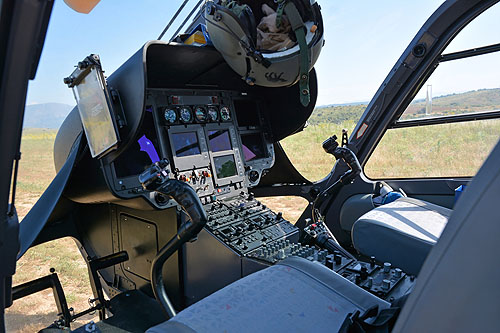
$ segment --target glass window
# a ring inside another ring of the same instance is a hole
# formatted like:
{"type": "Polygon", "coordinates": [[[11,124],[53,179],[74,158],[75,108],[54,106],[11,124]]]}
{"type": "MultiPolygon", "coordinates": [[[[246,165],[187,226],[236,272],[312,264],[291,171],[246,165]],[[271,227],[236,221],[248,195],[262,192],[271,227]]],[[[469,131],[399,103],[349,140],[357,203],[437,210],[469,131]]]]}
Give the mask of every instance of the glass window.
{"type": "Polygon", "coordinates": [[[500,52],[450,61],[441,63],[425,84],[405,111],[400,120],[419,119],[440,116],[446,116],[476,112],[500,110],[500,65],[500,52]]]}
{"type": "Polygon", "coordinates": [[[284,218],[294,224],[296,223],[308,205],[308,201],[302,197],[294,196],[278,196],[274,197],[262,197],[256,198],[268,207],[275,212],[282,212],[284,218]]]}
{"type": "Polygon", "coordinates": [[[499,139],[500,133],[500,119],[485,120],[394,129],[387,131],[366,164],[364,170],[368,177],[374,179],[401,178],[450,177],[465,177],[474,176],[499,139]]]}
{"type": "MultiPolygon", "coordinates": [[[[393,128],[387,131],[366,164],[364,170],[368,177],[377,179],[398,178],[451,177],[469,177],[474,176],[498,140],[500,133],[500,119],[477,120],[447,123],[450,117],[475,113],[500,112],[500,51],[471,57],[441,62],[404,112],[396,125],[404,123],[404,121],[438,118],[432,122],[441,122],[436,125],[426,125],[422,122],[412,122],[410,127],[393,128]]],[[[498,43],[498,36],[491,33],[495,26],[500,27],[498,16],[500,6],[496,5],[464,28],[445,50],[445,54],[486,46],[498,43]]],[[[465,118],[453,118],[460,121],[465,118]]]]}
{"type": "Polygon", "coordinates": [[[309,125],[304,130],[286,138],[280,142],[288,157],[296,169],[307,179],[311,181],[315,181],[320,180],[327,176],[332,169],[335,162],[334,158],[323,150],[322,145],[323,141],[335,134],[339,139],[339,144],[343,128],[348,129],[349,135],[355,126],[355,121],[350,121],[335,123],[322,123],[315,125],[309,125]]]}

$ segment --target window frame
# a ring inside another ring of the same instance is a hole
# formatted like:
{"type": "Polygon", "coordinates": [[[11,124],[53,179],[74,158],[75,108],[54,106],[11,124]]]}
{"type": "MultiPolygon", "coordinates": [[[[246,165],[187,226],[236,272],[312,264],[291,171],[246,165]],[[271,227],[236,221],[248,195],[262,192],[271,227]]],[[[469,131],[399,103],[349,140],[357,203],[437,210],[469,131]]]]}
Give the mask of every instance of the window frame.
{"type": "MultiPolygon", "coordinates": [[[[454,115],[440,116],[417,119],[399,120],[404,114],[404,112],[392,123],[388,127],[387,129],[401,128],[418,126],[433,125],[469,121],[492,119],[500,118],[500,110],[490,110],[486,111],[482,111],[454,115]]],[[[500,52],[500,43],[497,43],[481,47],[469,49],[451,53],[443,54],[438,58],[435,68],[437,68],[440,63],[445,62],[458,60],[477,56],[499,52],[500,52]]],[[[426,82],[432,77],[432,73],[427,79],[426,82]]]]}
{"type": "MultiPolygon", "coordinates": [[[[417,119],[412,119],[400,120],[404,113],[404,111],[394,120],[386,128],[381,136],[381,140],[385,136],[388,130],[395,129],[417,127],[435,125],[456,123],[496,119],[500,119],[500,109],[496,110],[490,110],[451,115],[429,117],[417,119]]],[[[464,50],[440,55],[432,72],[427,78],[423,84],[419,85],[417,91],[431,78],[434,71],[440,63],[484,55],[493,53],[500,52],[500,43],[496,43],[485,46],[474,48],[464,50]]],[[[389,180],[416,180],[423,179],[427,180],[450,179],[458,179],[465,180],[473,178],[475,175],[465,176],[426,176],[404,177],[375,177],[367,175],[365,171],[366,167],[381,141],[379,140],[365,161],[362,166],[363,170],[363,176],[372,181],[389,180]]]]}

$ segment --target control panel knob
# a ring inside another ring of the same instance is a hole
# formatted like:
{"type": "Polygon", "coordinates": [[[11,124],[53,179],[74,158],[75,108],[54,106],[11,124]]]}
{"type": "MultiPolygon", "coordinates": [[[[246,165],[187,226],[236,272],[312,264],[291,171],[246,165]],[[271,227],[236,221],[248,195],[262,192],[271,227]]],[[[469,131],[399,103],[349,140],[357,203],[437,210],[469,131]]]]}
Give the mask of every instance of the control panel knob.
{"type": "Polygon", "coordinates": [[[396,268],[394,274],[394,275],[396,278],[400,278],[402,275],[402,270],[398,268],[396,268]]]}
{"type": "Polygon", "coordinates": [[[370,259],[370,267],[373,268],[375,267],[376,261],[374,256],[371,256],[370,259]]]}
{"type": "Polygon", "coordinates": [[[390,273],[391,267],[392,266],[391,263],[387,262],[385,262],[383,268],[383,272],[386,273],[390,273]]]}
{"type": "Polygon", "coordinates": [[[328,268],[333,270],[333,266],[335,265],[333,265],[334,261],[331,259],[327,259],[326,261],[326,265],[328,268]]]}
{"type": "Polygon", "coordinates": [[[363,266],[361,268],[360,276],[362,280],[365,280],[368,276],[368,272],[367,267],[363,266]]]}
{"type": "Polygon", "coordinates": [[[250,182],[254,183],[255,182],[259,179],[259,173],[257,171],[253,170],[249,172],[248,177],[250,181],[250,182]]]}
{"type": "Polygon", "coordinates": [[[281,248],[278,252],[278,257],[279,259],[283,259],[287,256],[285,256],[285,251],[282,249],[281,248]]]}
{"type": "Polygon", "coordinates": [[[360,274],[356,274],[355,278],[355,282],[358,286],[361,282],[361,278],[360,274]]]}
{"type": "Polygon", "coordinates": [[[373,286],[373,278],[371,277],[369,277],[366,284],[367,287],[370,288],[373,286]]]}
{"type": "Polygon", "coordinates": [[[338,251],[335,251],[334,254],[334,260],[336,265],[341,265],[342,261],[342,257],[338,251]]]}
{"type": "Polygon", "coordinates": [[[168,198],[161,194],[160,193],[156,193],[155,196],[155,201],[156,201],[158,205],[162,205],[166,204],[169,200],[168,198]]]}
{"type": "Polygon", "coordinates": [[[278,212],[277,217],[276,215],[276,220],[281,220],[282,218],[282,212],[278,212]]]}
{"type": "Polygon", "coordinates": [[[382,289],[387,291],[388,290],[389,290],[391,285],[391,281],[386,279],[385,278],[382,282],[382,289]]]}

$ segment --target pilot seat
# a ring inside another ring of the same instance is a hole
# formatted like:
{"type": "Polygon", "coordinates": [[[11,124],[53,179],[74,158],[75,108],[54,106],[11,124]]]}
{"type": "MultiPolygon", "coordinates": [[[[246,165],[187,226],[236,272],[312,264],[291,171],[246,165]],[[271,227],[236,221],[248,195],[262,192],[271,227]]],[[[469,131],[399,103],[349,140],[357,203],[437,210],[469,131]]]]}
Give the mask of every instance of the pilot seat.
{"type": "Polygon", "coordinates": [[[354,248],[361,253],[368,256],[375,256],[378,260],[390,262],[410,274],[417,275],[425,259],[440,236],[453,210],[414,198],[403,197],[385,205],[373,209],[361,216],[353,225],[351,234],[354,248]]]}
{"type": "MultiPolygon", "coordinates": [[[[298,257],[291,257],[275,265],[254,273],[231,284],[178,313],[174,318],[149,329],[146,333],[186,332],[337,332],[349,314],[358,311],[362,314],[375,307],[379,312],[390,307],[389,303],[369,293],[321,264],[298,257]]],[[[365,321],[372,324],[374,318],[365,321]]]]}

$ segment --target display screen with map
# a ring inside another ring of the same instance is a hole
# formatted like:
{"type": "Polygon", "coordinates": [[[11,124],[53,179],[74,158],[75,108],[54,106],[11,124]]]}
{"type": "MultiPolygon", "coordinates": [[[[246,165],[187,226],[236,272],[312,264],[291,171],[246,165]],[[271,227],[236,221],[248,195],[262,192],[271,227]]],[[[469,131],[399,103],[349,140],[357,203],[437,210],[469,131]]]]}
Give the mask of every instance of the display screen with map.
{"type": "Polygon", "coordinates": [[[106,97],[105,88],[101,74],[94,66],[81,82],[73,87],[73,90],[85,132],[92,157],[102,157],[103,155],[116,147],[118,143],[118,137],[112,115],[106,97]]]}
{"type": "Polygon", "coordinates": [[[232,155],[224,155],[226,156],[214,157],[214,161],[217,177],[218,178],[220,179],[229,177],[234,176],[237,174],[236,164],[235,163],[234,156],[232,155]]]}

